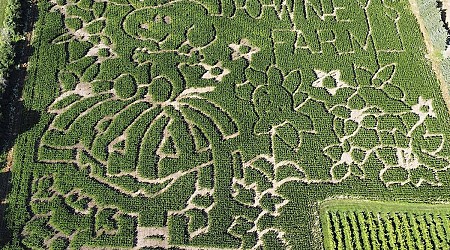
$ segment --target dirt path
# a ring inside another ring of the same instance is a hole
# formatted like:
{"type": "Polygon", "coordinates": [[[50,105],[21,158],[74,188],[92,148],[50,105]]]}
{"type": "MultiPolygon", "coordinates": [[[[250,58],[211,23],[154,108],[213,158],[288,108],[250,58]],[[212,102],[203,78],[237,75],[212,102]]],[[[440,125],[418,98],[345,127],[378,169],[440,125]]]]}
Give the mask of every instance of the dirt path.
{"type": "MultiPolygon", "coordinates": [[[[428,54],[425,56],[430,60],[432,64],[432,68],[436,76],[440,83],[440,87],[442,94],[444,100],[447,107],[448,112],[450,112],[450,94],[448,84],[445,80],[441,69],[439,59],[433,56],[437,52],[433,45],[429,34],[426,28],[420,13],[417,1],[415,0],[409,0],[410,6],[411,4],[411,9],[417,20],[421,31],[424,37],[424,41],[427,49],[428,54]]],[[[450,7],[450,2],[444,0],[444,7],[450,7]]],[[[449,15],[447,15],[447,20],[449,19],[449,15]]]]}
{"type": "MultiPolygon", "coordinates": [[[[6,165],[4,166],[0,166],[0,173],[5,173],[10,172],[12,167],[13,161],[13,149],[12,149],[8,151],[6,158],[6,165]]],[[[0,200],[1,202],[1,198],[0,200]]]]}

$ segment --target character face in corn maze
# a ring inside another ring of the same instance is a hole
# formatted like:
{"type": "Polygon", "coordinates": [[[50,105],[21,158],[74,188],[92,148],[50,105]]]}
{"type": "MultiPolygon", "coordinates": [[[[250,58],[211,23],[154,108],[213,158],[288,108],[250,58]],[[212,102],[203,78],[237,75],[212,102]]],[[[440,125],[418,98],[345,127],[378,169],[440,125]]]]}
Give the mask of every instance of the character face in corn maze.
{"type": "Polygon", "coordinates": [[[255,91],[253,95],[253,98],[256,111],[259,117],[259,120],[256,126],[255,130],[258,131],[260,130],[268,132],[271,128],[267,126],[279,124],[283,122],[289,117],[289,113],[293,111],[292,101],[290,93],[280,85],[270,85],[268,86],[262,86],[255,91]],[[262,128],[266,126],[266,129],[262,128]],[[267,125],[262,125],[264,123],[267,125]]]}
{"type": "MultiPolygon", "coordinates": [[[[309,131],[313,129],[313,127],[309,118],[303,114],[296,112],[293,105],[292,94],[288,92],[288,90],[281,85],[281,79],[272,79],[275,81],[268,84],[270,85],[261,85],[253,92],[253,103],[258,116],[258,120],[255,125],[254,131],[256,134],[267,133],[277,126],[286,123],[293,125],[297,132],[304,131],[309,131]]],[[[271,74],[269,71],[269,79],[271,74]]]]}
{"type": "Polygon", "coordinates": [[[411,30],[407,24],[416,22],[411,13],[404,13],[405,1],[272,1],[249,0],[245,1],[132,1],[51,1],[51,15],[64,18],[64,30],[50,43],[67,58],[57,71],[60,95],[41,106],[50,113],[48,126],[39,140],[37,160],[44,166],[57,166],[57,170],[49,168],[33,181],[37,189],[49,189],[33,193],[32,201],[52,199],[52,204],[35,213],[46,218],[56,211],[75,212],[73,221],[96,220],[96,228],[81,225],[77,228],[57,227],[64,222],[52,219],[63,238],[78,238],[77,245],[108,247],[103,237],[113,236],[118,248],[139,247],[190,246],[208,248],[220,247],[250,249],[277,247],[282,250],[292,247],[297,237],[286,233],[286,226],[275,222],[297,216],[286,215],[289,192],[282,192],[288,186],[315,184],[347,184],[369,179],[387,187],[403,185],[442,185],[439,176],[449,166],[449,133],[439,126],[448,122],[442,98],[436,97],[437,83],[420,93],[410,90],[410,85],[419,86],[413,75],[419,75],[422,84],[435,82],[425,66],[410,66],[411,57],[417,59],[415,44],[422,44],[421,34],[411,30]],[[130,242],[120,243],[127,231],[131,231],[130,242]],[[113,227],[105,221],[114,220],[119,226],[113,227]]]}
{"type": "MultiPolygon", "coordinates": [[[[150,6],[143,8],[134,10],[125,18],[124,28],[127,33],[137,39],[151,41],[157,44],[160,50],[175,50],[183,45],[188,45],[192,47],[202,47],[208,45],[215,37],[215,31],[211,21],[206,14],[207,10],[200,5],[186,2],[180,2],[161,6],[150,6]],[[186,15],[185,10],[189,8],[189,15],[186,15]]],[[[153,48],[148,49],[153,51],[153,48]]]]}

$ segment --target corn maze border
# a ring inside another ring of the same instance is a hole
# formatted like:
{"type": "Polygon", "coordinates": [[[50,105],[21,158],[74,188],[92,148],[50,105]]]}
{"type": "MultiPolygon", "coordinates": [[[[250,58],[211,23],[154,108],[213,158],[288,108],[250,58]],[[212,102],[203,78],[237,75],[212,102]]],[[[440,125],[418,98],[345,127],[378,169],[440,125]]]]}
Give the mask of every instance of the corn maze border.
{"type": "MultiPolygon", "coordinates": [[[[207,160],[186,173],[186,179],[193,178],[188,174],[196,172],[201,176],[216,174],[213,185],[203,178],[195,192],[200,197],[214,197],[214,207],[208,199],[189,200],[190,207],[199,204],[200,209],[191,211],[175,208],[168,220],[152,217],[158,209],[142,199],[135,203],[125,201],[132,196],[114,193],[121,187],[117,181],[107,183],[117,185],[114,190],[102,186],[101,179],[89,179],[88,174],[90,170],[101,176],[101,157],[92,157],[82,150],[83,146],[70,144],[62,147],[55,147],[52,140],[59,135],[49,132],[68,126],[63,119],[56,119],[70,103],[90,96],[91,89],[84,84],[73,84],[73,75],[59,72],[72,62],[85,60],[69,51],[82,51],[101,64],[104,57],[111,59],[116,56],[115,51],[108,51],[108,40],[93,38],[99,44],[89,49],[68,45],[71,35],[62,25],[65,1],[50,2],[41,0],[33,43],[35,52],[29,67],[29,78],[25,87],[23,97],[26,108],[42,112],[38,124],[18,138],[14,153],[13,189],[10,196],[8,223],[13,233],[12,246],[32,246],[43,243],[56,249],[70,243],[72,247],[137,247],[138,242],[191,249],[199,247],[216,248],[251,248],[275,246],[295,249],[322,248],[315,230],[317,219],[317,202],[331,196],[346,195],[377,199],[449,200],[450,196],[441,190],[447,190],[450,177],[445,167],[416,175],[411,173],[418,165],[408,148],[419,147],[417,142],[407,142],[395,154],[409,164],[402,180],[388,179],[390,170],[397,165],[374,150],[351,167],[340,169],[342,163],[351,165],[353,157],[343,152],[337,159],[332,151],[343,145],[331,145],[329,156],[335,162],[326,181],[313,176],[320,167],[309,171],[299,168],[298,158],[285,159],[267,143],[268,138],[286,152],[299,143],[286,138],[281,141],[277,133],[291,133],[296,130],[306,134],[314,134],[310,127],[295,122],[305,117],[286,113],[281,122],[271,115],[267,107],[255,107],[256,116],[250,112],[233,113],[253,116],[257,141],[227,142],[211,148],[214,157],[213,167],[209,164],[208,146],[198,153],[207,160]],[[169,223],[171,239],[145,241],[146,237],[165,227],[152,226],[169,223]],[[256,179],[248,180],[238,172],[240,168],[256,172],[255,177],[262,174],[271,180],[270,187],[256,179]],[[212,221],[211,232],[190,222],[206,212],[212,221]],[[87,226],[100,220],[94,229],[74,228],[63,221],[64,217],[87,226]],[[244,152],[249,143],[260,153],[244,152]],[[180,228],[188,227],[189,238],[184,231],[177,231],[177,223],[180,228]],[[246,191],[254,194],[256,201],[245,197],[246,191]],[[146,214],[135,214],[143,207],[149,209],[146,214]],[[65,82],[61,96],[59,82],[65,82]],[[85,198],[92,201],[80,206],[85,198]],[[137,232],[136,227],[143,227],[142,233],[137,232]],[[231,186],[220,186],[221,181],[231,186]]],[[[432,143],[423,151],[445,163],[450,152],[446,138],[450,136],[449,130],[441,131],[438,124],[449,124],[449,116],[440,92],[439,83],[424,56],[427,52],[415,16],[406,9],[394,23],[393,28],[407,29],[408,38],[400,38],[393,48],[380,48],[375,69],[360,69],[361,75],[370,74],[368,86],[384,86],[400,80],[393,76],[405,70],[411,74],[402,75],[403,88],[399,91],[390,86],[395,105],[402,101],[415,117],[410,124],[404,124],[406,137],[411,136],[418,131],[424,134],[422,139],[431,138],[437,140],[437,147],[432,143]],[[418,77],[429,85],[416,90],[407,89],[405,82],[414,81],[418,77]],[[392,57],[398,60],[393,62],[388,53],[400,53],[404,51],[410,58],[392,57]],[[415,59],[417,63],[411,73],[405,66],[415,59]]],[[[242,64],[255,58],[266,63],[266,67],[246,69],[261,82],[249,90],[253,83],[239,84],[240,101],[248,106],[255,98],[264,102],[266,92],[295,94],[295,84],[289,79],[289,67],[295,68],[295,56],[281,53],[289,47],[290,30],[276,29],[272,35],[276,48],[258,47],[259,43],[237,36],[226,48],[232,60],[242,64]],[[270,52],[272,48],[275,55],[273,59],[280,68],[287,63],[294,64],[280,71],[257,52],[270,52]],[[282,86],[271,85],[270,82],[283,82],[282,86]]],[[[342,89],[356,89],[341,70],[333,70],[333,66],[324,65],[305,77],[311,85],[308,94],[298,94],[295,101],[296,111],[301,110],[312,92],[317,99],[342,93],[342,89]]],[[[206,45],[200,40],[182,48],[192,60],[201,60],[196,66],[204,69],[196,75],[209,83],[225,81],[232,70],[226,68],[227,64],[212,60],[205,62],[198,57],[198,47],[205,49],[206,45]]],[[[167,106],[177,107],[179,101],[192,94],[195,98],[186,102],[191,107],[199,107],[198,100],[210,98],[208,86],[196,86],[178,93],[180,97],[152,96],[153,100],[169,101],[167,106]]],[[[126,99],[136,91],[121,87],[133,80],[127,74],[111,76],[117,95],[126,99]]],[[[240,136],[227,120],[218,128],[223,141],[232,141],[240,136]]],[[[104,20],[100,18],[97,22],[82,25],[83,32],[72,34],[82,40],[89,37],[87,33],[96,33],[104,20]]],[[[281,11],[289,11],[289,0],[266,7],[279,11],[271,17],[286,21],[290,18],[281,11]]],[[[125,69],[135,73],[150,59],[148,49],[135,50],[138,69],[125,69]]],[[[265,14],[251,11],[259,1],[249,0],[238,4],[250,6],[247,15],[256,18],[265,14]]],[[[358,99],[353,114],[345,119],[362,122],[365,116],[358,113],[358,99]]],[[[89,83],[95,76],[95,66],[80,76],[89,83]]],[[[389,111],[389,105],[374,118],[382,117],[385,111],[407,116],[407,111],[389,111]]],[[[226,16],[233,3],[225,1],[222,15],[226,16]]],[[[335,104],[324,101],[328,108],[317,105],[309,108],[325,110],[335,104]]],[[[372,118],[363,121],[369,133],[373,122],[372,118]]],[[[118,138],[114,150],[121,151],[125,146],[120,144],[122,138],[118,138]]],[[[133,193],[134,197],[153,192],[143,189],[133,193]]],[[[158,22],[170,23],[176,21],[171,18],[159,17],[158,22]]],[[[105,2],[99,1],[93,11],[101,14],[101,5],[105,2]]],[[[113,0],[118,7],[128,5],[125,1],[113,0]]],[[[332,39],[317,45],[325,47],[334,43],[332,39]]],[[[79,21],[72,21],[65,26],[79,27],[79,21]]],[[[319,60],[321,54],[309,53],[310,58],[319,60]]],[[[175,120],[176,112],[162,115],[175,120]]],[[[336,105],[336,114],[348,107],[336,105]]],[[[102,91],[106,84],[99,81],[97,87],[102,91]]],[[[407,1],[392,3],[396,9],[407,1]]],[[[330,32],[324,32],[321,39],[329,39],[330,32]]],[[[136,112],[149,107],[136,105],[136,112]]],[[[120,176],[120,169],[107,173],[120,176]]],[[[334,16],[332,10],[322,21],[334,16]]],[[[372,60],[371,54],[359,60],[372,60]]],[[[382,43],[377,45],[366,43],[370,46],[390,46],[382,43]]],[[[300,46],[294,45],[295,50],[307,49],[300,46]]],[[[324,119],[318,115],[314,121],[324,119]]],[[[177,153],[168,155],[176,159],[177,153]]],[[[217,119],[212,112],[209,117],[217,119]]],[[[147,36],[145,32],[136,36],[147,36]]],[[[174,173],[169,170],[166,177],[174,173]]],[[[208,134],[212,138],[218,135],[208,134]]]]}

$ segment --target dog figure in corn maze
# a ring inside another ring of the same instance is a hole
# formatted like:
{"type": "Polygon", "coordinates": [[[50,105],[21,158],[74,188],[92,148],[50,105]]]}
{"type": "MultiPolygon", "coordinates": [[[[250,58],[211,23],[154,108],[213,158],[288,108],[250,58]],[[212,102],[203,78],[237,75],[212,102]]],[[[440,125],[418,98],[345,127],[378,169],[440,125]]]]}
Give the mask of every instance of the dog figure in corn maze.
{"type": "Polygon", "coordinates": [[[51,119],[38,144],[37,161],[49,167],[34,176],[31,206],[34,214],[23,230],[24,244],[31,247],[39,243],[54,247],[94,247],[133,248],[177,246],[187,250],[196,247],[246,249],[290,249],[302,244],[298,232],[288,224],[289,211],[295,208],[295,202],[285,189],[290,185],[343,185],[347,182],[377,181],[386,188],[408,185],[416,187],[442,185],[439,174],[449,167],[448,135],[439,125],[449,117],[440,118],[445,105],[441,97],[411,91],[407,85],[419,74],[424,81],[436,81],[424,68],[409,68],[409,60],[416,59],[413,39],[401,34],[415,34],[404,24],[415,17],[402,11],[405,1],[340,1],[204,0],[191,1],[127,0],[96,1],[88,0],[55,1],[48,4],[52,14],[62,17],[65,29],[50,42],[66,48],[67,62],[58,72],[59,94],[48,107],[51,119]]]}

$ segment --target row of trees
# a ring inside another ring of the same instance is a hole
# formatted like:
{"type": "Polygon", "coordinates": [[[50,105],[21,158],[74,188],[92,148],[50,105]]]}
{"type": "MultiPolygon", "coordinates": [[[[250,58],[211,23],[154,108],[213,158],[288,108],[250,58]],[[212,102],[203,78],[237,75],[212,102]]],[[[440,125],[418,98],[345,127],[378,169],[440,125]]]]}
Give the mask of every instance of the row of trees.
{"type": "MultiPolygon", "coordinates": [[[[21,37],[19,34],[17,24],[21,14],[21,5],[19,0],[8,0],[7,4],[6,9],[0,11],[5,11],[5,18],[3,22],[3,27],[0,31],[0,100],[4,94],[6,88],[7,82],[9,75],[9,71],[10,67],[14,64],[14,43],[18,41],[21,37]]],[[[0,106],[0,124],[2,124],[2,120],[4,115],[4,108],[0,106]]],[[[5,102],[0,101],[0,104],[0,105],[5,102]]]]}
{"type": "Polygon", "coordinates": [[[17,22],[20,17],[21,10],[21,6],[19,0],[8,0],[7,6],[5,10],[5,18],[3,22],[3,27],[1,31],[0,48],[0,76],[2,79],[3,86],[8,74],[8,69],[13,63],[14,52],[13,47],[13,43],[19,39],[20,37],[17,31],[17,22]]]}
{"type": "MultiPolygon", "coordinates": [[[[8,99],[7,100],[5,92],[10,78],[10,70],[14,64],[15,50],[15,43],[21,39],[19,23],[20,24],[22,1],[20,0],[6,0],[6,5],[5,9],[0,9],[0,11],[4,11],[4,16],[3,23],[0,28],[0,130],[5,131],[4,127],[6,124],[6,118],[5,120],[8,99]]],[[[2,248],[2,244],[7,241],[10,235],[6,226],[7,220],[2,211],[0,214],[0,248],[2,248]]],[[[6,158],[6,153],[4,149],[7,143],[4,143],[3,139],[4,131],[0,135],[0,170],[5,166],[6,158]]],[[[7,179],[3,178],[0,182],[0,188],[7,188],[7,179]]],[[[0,197],[1,200],[6,197],[0,197]]]]}

